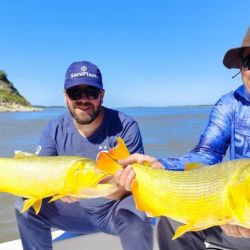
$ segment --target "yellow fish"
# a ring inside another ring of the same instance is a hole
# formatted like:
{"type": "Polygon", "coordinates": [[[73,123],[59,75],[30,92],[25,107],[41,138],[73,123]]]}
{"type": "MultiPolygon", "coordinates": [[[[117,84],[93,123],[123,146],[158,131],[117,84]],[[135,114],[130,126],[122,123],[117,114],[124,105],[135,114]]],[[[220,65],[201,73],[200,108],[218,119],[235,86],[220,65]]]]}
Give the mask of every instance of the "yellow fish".
{"type": "Polygon", "coordinates": [[[117,190],[117,186],[114,184],[99,184],[99,182],[106,178],[109,174],[97,169],[94,161],[90,159],[76,156],[60,156],[40,157],[26,153],[18,152],[15,158],[0,158],[0,192],[5,192],[26,198],[22,211],[23,212],[32,206],[34,207],[36,213],[38,213],[41,207],[42,199],[48,197],[54,196],[50,201],[56,200],[66,195],[82,198],[91,198],[109,195],[117,190]]]}
{"type": "MultiPolygon", "coordinates": [[[[175,239],[188,231],[199,231],[214,226],[228,223],[250,228],[250,159],[243,159],[241,160],[235,160],[222,163],[207,167],[197,164],[188,164],[186,171],[171,171],[159,169],[154,169],[149,166],[135,163],[133,166],[136,176],[131,188],[137,208],[153,216],[164,216],[169,217],[184,224],[177,229],[173,238],[175,239]]],[[[125,158],[130,154],[121,138],[118,138],[118,145],[109,153],[100,152],[97,162],[97,167],[104,171],[113,174],[122,167],[115,160],[125,158]]]]}

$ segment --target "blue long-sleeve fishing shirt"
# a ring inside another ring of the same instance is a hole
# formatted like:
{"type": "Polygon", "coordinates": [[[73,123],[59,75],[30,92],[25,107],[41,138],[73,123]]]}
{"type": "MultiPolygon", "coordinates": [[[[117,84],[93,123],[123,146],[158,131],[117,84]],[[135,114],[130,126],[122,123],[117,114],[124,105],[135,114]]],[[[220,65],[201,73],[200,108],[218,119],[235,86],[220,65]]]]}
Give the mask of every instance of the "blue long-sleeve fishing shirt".
{"type": "Polygon", "coordinates": [[[220,98],[211,111],[208,124],[205,130],[201,136],[199,142],[191,152],[179,158],[161,158],[159,159],[166,169],[179,170],[183,170],[186,163],[193,162],[200,162],[206,165],[209,165],[221,162],[229,146],[230,150],[229,155],[230,160],[241,158],[250,158],[250,96],[243,84],[236,90],[228,93],[220,98]]]}

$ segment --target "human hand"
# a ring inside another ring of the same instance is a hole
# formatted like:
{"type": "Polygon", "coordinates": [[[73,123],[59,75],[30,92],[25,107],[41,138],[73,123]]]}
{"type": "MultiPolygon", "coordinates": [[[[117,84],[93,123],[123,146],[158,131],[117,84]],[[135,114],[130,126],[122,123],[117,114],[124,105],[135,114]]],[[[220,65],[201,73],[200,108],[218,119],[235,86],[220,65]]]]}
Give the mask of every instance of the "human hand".
{"type": "Polygon", "coordinates": [[[162,169],[164,168],[162,164],[155,158],[150,156],[136,153],[131,155],[127,158],[123,160],[119,160],[118,163],[125,167],[117,172],[114,177],[115,181],[125,188],[128,192],[129,190],[130,192],[132,183],[135,177],[135,173],[131,164],[136,163],[142,164],[146,162],[148,162],[151,166],[153,168],[162,169]]]}
{"type": "Polygon", "coordinates": [[[122,160],[118,160],[118,163],[125,167],[134,163],[137,163],[142,164],[146,162],[148,162],[152,168],[163,169],[164,169],[164,166],[155,158],[148,155],[138,154],[140,153],[136,153],[131,155],[127,158],[122,160]]]}
{"type": "Polygon", "coordinates": [[[131,191],[131,186],[133,181],[135,177],[135,171],[133,169],[132,165],[128,165],[127,167],[120,170],[116,172],[116,174],[114,176],[114,180],[120,185],[126,189],[124,190],[131,191]]]}
{"type": "Polygon", "coordinates": [[[228,224],[221,226],[221,227],[226,235],[228,236],[237,237],[250,238],[250,229],[248,228],[242,227],[237,225],[233,225],[228,224]]]}
{"type": "Polygon", "coordinates": [[[78,198],[70,196],[65,196],[63,197],[59,200],[63,200],[61,201],[68,203],[72,203],[76,202],[80,200],[80,198],[78,198]]]}

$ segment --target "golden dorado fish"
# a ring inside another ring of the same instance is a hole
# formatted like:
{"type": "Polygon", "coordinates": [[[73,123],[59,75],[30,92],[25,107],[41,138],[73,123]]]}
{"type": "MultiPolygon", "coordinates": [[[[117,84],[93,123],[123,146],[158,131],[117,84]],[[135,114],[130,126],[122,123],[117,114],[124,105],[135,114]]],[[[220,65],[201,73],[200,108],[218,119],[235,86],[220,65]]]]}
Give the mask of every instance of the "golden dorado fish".
{"type": "Polygon", "coordinates": [[[44,198],[53,196],[52,201],[56,200],[66,195],[82,198],[89,198],[105,196],[110,194],[117,190],[116,184],[100,184],[98,183],[109,175],[109,174],[97,169],[94,161],[90,159],[76,156],[59,156],[41,157],[24,153],[18,153],[15,158],[0,158],[0,191],[27,198],[24,203],[22,211],[23,212],[32,206],[34,207],[36,213],[38,213],[41,207],[42,199],[44,198]]]}
{"type": "MultiPolygon", "coordinates": [[[[171,171],[159,169],[154,169],[149,166],[135,163],[133,166],[136,175],[131,188],[137,208],[153,216],[164,216],[169,217],[184,224],[177,229],[173,238],[175,239],[188,231],[197,231],[205,229],[212,226],[222,225],[228,223],[250,228],[250,160],[246,159],[236,160],[210,166],[197,168],[197,164],[189,164],[188,168],[192,170],[180,171],[171,171]]],[[[112,149],[109,153],[100,152],[97,162],[97,167],[112,174],[113,174],[122,167],[114,160],[125,158],[130,155],[122,139],[118,137],[118,146],[112,149]]]]}

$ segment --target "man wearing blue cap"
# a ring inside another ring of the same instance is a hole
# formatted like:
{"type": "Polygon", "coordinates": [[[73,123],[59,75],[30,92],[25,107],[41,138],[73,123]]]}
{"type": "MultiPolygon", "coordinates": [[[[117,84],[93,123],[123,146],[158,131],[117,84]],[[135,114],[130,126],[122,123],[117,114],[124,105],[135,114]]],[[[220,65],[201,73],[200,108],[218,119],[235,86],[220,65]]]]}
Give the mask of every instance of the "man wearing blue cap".
{"type": "MultiPolygon", "coordinates": [[[[122,137],[129,149],[131,153],[139,152],[143,154],[143,148],[141,136],[137,123],[131,118],[121,112],[107,108],[102,105],[104,96],[104,92],[101,73],[97,66],[87,61],[73,62],[66,72],[64,88],[64,97],[69,111],[58,118],[50,122],[44,130],[40,140],[39,155],[44,156],[69,155],[77,155],[94,159],[100,151],[109,149],[115,146],[117,137],[122,137]]],[[[20,234],[24,250],[31,250],[52,249],[51,228],[54,227],[67,231],[83,234],[88,234],[98,232],[104,232],[110,234],[119,236],[124,250],[149,250],[153,248],[152,231],[150,219],[146,217],[145,213],[136,210],[132,196],[124,188],[120,187],[115,193],[106,198],[79,199],[68,196],[54,202],[48,204],[48,200],[44,200],[40,211],[37,216],[32,208],[23,214],[20,213],[22,202],[20,199],[16,207],[16,215],[20,234]]]]}

